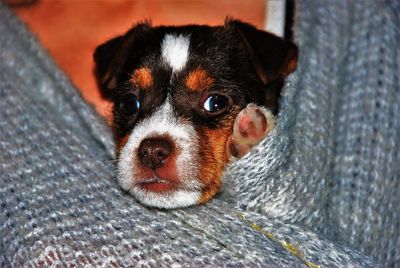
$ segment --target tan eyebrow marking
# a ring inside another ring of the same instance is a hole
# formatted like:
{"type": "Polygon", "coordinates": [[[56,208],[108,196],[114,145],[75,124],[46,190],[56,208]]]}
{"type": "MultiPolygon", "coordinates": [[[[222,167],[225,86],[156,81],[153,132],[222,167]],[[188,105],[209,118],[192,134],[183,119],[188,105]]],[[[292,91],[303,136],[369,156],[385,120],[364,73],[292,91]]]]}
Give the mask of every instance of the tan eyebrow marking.
{"type": "Polygon", "coordinates": [[[141,68],[135,70],[131,76],[130,80],[129,81],[134,85],[139,87],[143,89],[146,89],[152,86],[153,84],[153,77],[149,68],[145,67],[141,67],[141,68]]]}
{"type": "Polygon", "coordinates": [[[206,89],[212,86],[214,82],[214,79],[208,75],[206,71],[202,69],[199,68],[189,73],[186,78],[186,85],[190,92],[191,91],[201,91],[206,89]]]}

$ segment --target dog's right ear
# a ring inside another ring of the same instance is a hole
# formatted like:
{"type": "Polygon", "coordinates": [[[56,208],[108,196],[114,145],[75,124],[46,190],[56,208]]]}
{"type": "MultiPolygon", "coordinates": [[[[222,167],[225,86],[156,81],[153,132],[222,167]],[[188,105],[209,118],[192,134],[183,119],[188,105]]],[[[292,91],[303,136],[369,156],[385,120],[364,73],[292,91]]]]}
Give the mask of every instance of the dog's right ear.
{"type": "Polygon", "coordinates": [[[256,72],[261,81],[266,85],[278,80],[282,80],[296,69],[299,54],[297,46],[291,41],[283,39],[271,33],[258,29],[247,23],[237,20],[228,17],[225,23],[225,27],[229,29],[233,29],[239,36],[243,47],[249,56],[256,72]]]}
{"type": "Polygon", "coordinates": [[[94,60],[96,65],[95,70],[98,83],[103,97],[107,99],[112,99],[117,85],[117,76],[121,71],[121,69],[124,64],[129,52],[131,51],[131,47],[138,35],[152,28],[149,22],[145,22],[136,25],[125,34],[114,38],[104,43],[97,47],[94,53],[94,60]]]}

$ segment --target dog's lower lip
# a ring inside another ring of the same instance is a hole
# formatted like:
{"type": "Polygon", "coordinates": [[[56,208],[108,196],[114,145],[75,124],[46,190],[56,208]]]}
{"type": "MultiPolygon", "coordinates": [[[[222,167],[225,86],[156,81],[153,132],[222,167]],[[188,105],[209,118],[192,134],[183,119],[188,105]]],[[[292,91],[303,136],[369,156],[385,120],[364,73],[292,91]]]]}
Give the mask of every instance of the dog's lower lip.
{"type": "Polygon", "coordinates": [[[171,182],[167,180],[159,179],[151,179],[153,180],[143,181],[139,183],[138,184],[139,187],[148,191],[160,193],[173,191],[174,189],[175,191],[176,187],[175,183],[171,182]]]}

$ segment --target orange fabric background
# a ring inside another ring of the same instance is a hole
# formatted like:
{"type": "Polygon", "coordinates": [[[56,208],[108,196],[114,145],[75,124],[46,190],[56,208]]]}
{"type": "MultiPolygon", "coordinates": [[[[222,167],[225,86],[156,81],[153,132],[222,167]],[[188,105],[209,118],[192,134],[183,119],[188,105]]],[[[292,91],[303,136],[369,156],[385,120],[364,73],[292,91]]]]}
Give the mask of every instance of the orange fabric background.
{"type": "Polygon", "coordinates": [[[93,73],[94,63],[92,57],[95,47],[106,40],[118,34],[123,33],[136,22],[145,19],[152,19],[153,25],[168,24],[177,25],[190,23],[215,25],[222,24],[226,16],[231,16],[251,23],[260,28],[264,26],[265,0],[253,0],[249,1],[237,0],[193,0],[189,1],[167,0],[88,0],[83,1],[73,0],[39,0],[33,4],[24,6],[15,6],[13,9],[22,20],[27,23],[31,30],[36,33],[41,43],[47,48],[58,64],[66,73],[82,93],[84,98],[95,106],[98,112],[104,116],[109,114],[110,105],[100,97],[93,73]]]}

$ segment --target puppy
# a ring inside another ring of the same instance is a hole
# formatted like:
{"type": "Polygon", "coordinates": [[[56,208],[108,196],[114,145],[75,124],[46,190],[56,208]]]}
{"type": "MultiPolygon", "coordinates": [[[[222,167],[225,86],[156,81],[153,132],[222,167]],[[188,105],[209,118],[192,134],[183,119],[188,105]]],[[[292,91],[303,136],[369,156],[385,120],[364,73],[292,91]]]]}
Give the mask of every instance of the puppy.
{"type": "Polygon", "coordinates": [[[273,126],[284,78],[296,68],[298,53],[297,45],[237,20],[227,19],[223,26],[214,27],[198,25],[153,27],[147,22],[136,25],[125,34],[110,40],[98,47],[94,54],[97,78],[102,95],[113,103],[112,125],[116,141],[116,152],[118,159],[118,178],[120,186],[144,205],[161,208],[174,208],[206,203],[220,190],[222,173],[227,163],[243,156],[269,133],[273,126]]]}

